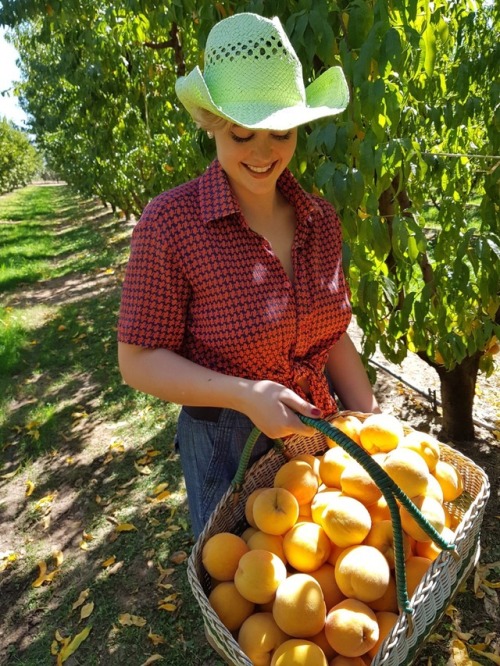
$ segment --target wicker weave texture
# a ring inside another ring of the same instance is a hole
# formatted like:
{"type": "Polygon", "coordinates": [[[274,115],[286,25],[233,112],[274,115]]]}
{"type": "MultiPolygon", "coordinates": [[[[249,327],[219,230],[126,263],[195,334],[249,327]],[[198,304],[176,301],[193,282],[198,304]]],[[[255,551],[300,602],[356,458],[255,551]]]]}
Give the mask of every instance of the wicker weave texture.
{"type": "MultiPolygon", "coordinates": [[[[464,491],[459,501],[447,505],[451,513],[461,521],[455,532],[455,541],[459,557],[456,561],[449,552],[442,552],[433,563],[420,583],[411,600],[413,609],[413,632],[409,628],[407,618],[402,615],[372,661],[372,666],[410,666],[425,640],[435,627],[463,580],[475,565],[479,555],[479,534],[485,508],[489,495],[489,483],[484,471],[464,455],[447,445],[441,443],[441,459],[451,463],[462,475],[464,491]]],[[[222,624],[208,602],[210,579],[202,564],[201,556],[204,544],[214,534],[225,531],[241,534],[246,527],[244,511],[246,499],[257,488],[272,486],[275,474],[285,461],[283,457],[272,450],[262,458],[249,470],[237,505],[233,507],[233,498],[230,489],[219,503],[193,549],[188,562],[188,577],[191,589],[201,609],[206,631],[212,645],[226,662],[235,666],[252,666],[252,662],[240,649],[235,639],[222,624]]],[[[324,436],[318,432],[312,438],[295,436],[287,440],[287,450],[293,455],[304,453],[316,454],[323,453],[327,447],[324,436]]],[[[368,415],[350,412],[342,414],[354,414],[363,421],[368,415]]],[[[405,425],[405,431],[410,432],[411,428],[405,425]]]]}

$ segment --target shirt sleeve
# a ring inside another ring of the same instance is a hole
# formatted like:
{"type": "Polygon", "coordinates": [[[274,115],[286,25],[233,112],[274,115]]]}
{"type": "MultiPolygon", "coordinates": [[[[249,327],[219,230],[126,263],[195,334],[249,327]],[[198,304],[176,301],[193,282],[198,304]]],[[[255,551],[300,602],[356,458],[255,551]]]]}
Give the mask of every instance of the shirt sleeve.
{"type": "Polygon", "coordinates": [[[148,348],[165,348],[177,352],[181,350],[185,331],[187,307],[190,295],[190,285],[183,271],[181,259],[176,248],[174,233],[169,232],[169,219],[168,203],[156,199],[148,204],[132,234],[131,251],[123,285],[118,324],[118,341],[148,348]]]}

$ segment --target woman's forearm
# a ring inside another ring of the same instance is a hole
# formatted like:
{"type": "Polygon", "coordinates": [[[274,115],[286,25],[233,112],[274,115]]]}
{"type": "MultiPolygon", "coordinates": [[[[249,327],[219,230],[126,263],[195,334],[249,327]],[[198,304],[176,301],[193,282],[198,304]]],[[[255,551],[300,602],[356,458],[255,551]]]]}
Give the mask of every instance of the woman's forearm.
{"type": "Polygon", "coordinates": [[[361,358],[348,334],[346,332],[330,351],[327,363],[327,369],[336,393],[345,409],[368,413],[373,413],[381,411],[376,399],[361,358]]]}
{"type": "Polygon", "coordinates": [[[291,390],[275,382],[266,380],[255,381],[223,374],[203,367],[171,351],[164,349],[150,349],[122,343],[118,344],[118,354],[120,370],[125,382],[133,388],[157,397],[165,401],[184,405],[228,408],[245,413],[257,427],[271,438],[279,438],[295,433],[309,436],[314,434],[314,430],[300,421],[295,412],[314,417],[320,416],[320,411],[291,390]]]}

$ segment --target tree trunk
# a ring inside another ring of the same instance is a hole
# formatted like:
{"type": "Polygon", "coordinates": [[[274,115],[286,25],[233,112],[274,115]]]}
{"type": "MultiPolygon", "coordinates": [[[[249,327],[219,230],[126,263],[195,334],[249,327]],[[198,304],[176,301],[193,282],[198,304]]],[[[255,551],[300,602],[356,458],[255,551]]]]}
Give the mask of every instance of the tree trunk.
{"type": "Polygon", "coordinates": [[[474,441],[473,405],[480,355],[482,354],[478,353],[470,357],[467,357],[451,370],[446,370],[443,366],[433,365],[438,373],[441,385],[441,397],[443,413],[443,425],[444,435],[453,442],[468,441],[474,441]]]}

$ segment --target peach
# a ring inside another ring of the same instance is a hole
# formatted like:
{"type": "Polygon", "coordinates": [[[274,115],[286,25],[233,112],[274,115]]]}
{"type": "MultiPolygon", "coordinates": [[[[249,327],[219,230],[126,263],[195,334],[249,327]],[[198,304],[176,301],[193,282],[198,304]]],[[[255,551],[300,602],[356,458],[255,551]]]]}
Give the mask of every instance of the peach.
{"type": "Polygon", "coordinates": [[[280,584],[286,579],[287,573],[286,567],[280,558],[273,553],[263,550],[250,550],[241,557],[234,579],[234,582],[238,591],[244,598],[257,604],[263,604],[267,603],[273,599],[280,584]]]}
{"type": "Polygon", "coordinates": [[[290,565],[300,572],[310,572],[315,570],[325,563],[330,553],[330,541],[328,537],[321,526],[313,522],[298,522],[286,533],[283,539],[283,549],[286,559],[290,565]]]}
{"type": "MultiPolygon", "coordinates": [[[[357,444],[361,445],[360,435],[359,435],[362,424],[359,418],[353,415],[340,415],[331,422],[331,425],[337,428],[345,434],[357,444]]],[[[337,443],[327,438],[327,442],[330,448],[331,447],[337,446],[337,443]]]]}
{"type": "MultiPolygon", "coordinates": [[[[432,541],[428,541],[424,542],[416,542],[415,554],[418,556],[424,557],[433,561],[436,559],[441,552],[441,548],[432,541]]],[[[447,542],[452,543],[454,542],[455,536],[454,532],[449,528],[445,526],[440,534],[447,542]]]]}
{"type": "Polygon", "coordinates": [[[371,414],[363,423],[359,433],[361,444],[365,450],[372,454],[380,451],[387,452],[396,448],[404,436],[404,430],[402,425],[398,419],[394,416],[386,413],[371,414]]]}
{"type": "Polygon", "coordinates": [[[307,462],[312,468],[319,480],[320,476],[319,470],[320,464],[320,457],[312,454],[306,453],[298,454],[290,460],[301,460],[307,462]]]}
{"type": "Polygon", "coordinates": [[[370,514],[364,505],[357,500],[340,494],[339,496],[333,497],[323,512],[321,518],[321,525],[332,542],[337,545],[343,547],[347,547],[361,543],[365,539],[369,532],[372,524],[370,514]]]}
{"type": "Polygon", "coordinates": [[[250,550],[242,538],[234,534],[227,532],[221,532],[209,538],[205,543],[202,549],[202,562],[209,575],[220,581],[229,581],[233,580],[241,557],[250,550]]]}
{"type": "Polygon", "coordinates": [[[314,522],[321,525],[321,517],[324,510],[332,498],[337,496],[341,493],[340,489],[335,489],[325,488],[325,489],[317,492],[310,505],[311,512],[311,516],[314,522]]]}
{"type": "Polygon", "coordinates": [[[317,476],[309,463],[304,461],[295,459],[285,463],[276,473],[274,479],[274,487],[287,489],[295,496],[299,505],[302,505],[310,503],[318,489],[319,481],[317,476]]]}
{"type": "MultiPolygon", "coordinates": [[[[389,564],[390,568],[394,568],[395,564],[394,543],[394,536],[392,522],[391,520],[385,520],[372,524],[372,527],[363,544],[377,548],[383,554],[389,564]]],[[[406,560],[412,553],[410,541],[407,535],[403,533],[403,543],[405,555],[406,560]]]]}
{"type": "Polygon", "coordinates": [[[407,589],[409,598],[411,598],[429,568],[432,564],[432,560],[424,557],[416,556],[411,556],[406,562],[405,569],[406,567],[407,589]]]}
{"type": "Polygon", "coordinates": [[[338,446],[334,448],[328,449],[323,456],[320,463],[320,477],[322,482],[329,488],[340,488],[340,477],[345,468],[353,459],[349,455],[342,447],[338,446]]]}
{"type": "Polygon", "coordinates": [[[369,603],[371,609],[377,611],[384,611],[397,613],[398,611],[397,589],[394,575],[391,575],[386,592],[379,598],[369,603]]]}
{"type": "Polygon", "coordinates": [[[247,542],[247,544],[250,550],[265,550],[276,554],[286,565],[287,563],[283,547],[283,537],[280,535],[271,535],[256,529],[254,534],[251,535],[247,542]]]}
{"type": "Polygon", "coordinates": [[[344,599],[344,595],[343,594],[338,586],[335,576],[335,567],[329,563],[325,563],[316,570],[309,573],[320,585],[323,593],[327,612],[335,605],[344,599]]]}
{"type": "Polygon", "coordinates": [[[253,666],[270,666],[272,655],[278,646],[288,639],[286,635],[277,625],[271,613],[255,613],[247,618],[243,623],[238,634],[238,643],[243,652],[247,655],[252,662],[253,666]]]}
{"type": "Polygon", "coordinates": [[[444,501],[449,502],[453,501],[461,495],[463,491],[463,481],[459,472],[449,463],[443,460],[439,460],[433,472],[443,491],[444,501]]]}
{"type": "Polygon", "coordinates": [[[340,655],[348,657],[358,657],[368,652],[376,643],[379,637],[379,626],[374,612],[364,603],[355,599],[346,599],[332,608],[326,617],[325,630],[327,640],[335,651],[340,655]]]}
{"type": "Polygon", "coordinates": [[[340,485],[343,493],[361,502],[365,505],[373,504],[382,496],[382,492],[370,475],[358,462],[352,461],[343,471],[340,478],[340,485]]]}
{"type": "Polygon", "coordinates": [[[417,453],[408,448],[398,448],[388,454],[383,462],[382,466],[385,471],[391,478],[403,491],[408,497],[412,498],[424,493],[428,485],[429,471],[426,463],[422,457],[417,453]]]}
{"type": "Polygon", "coordinates": [[[379,627],[379,638],[376,643],[367,653],[373,658],[376,655],[382,644],[400,617],[397,613],[381,611],[376,613],[376,616],[379,627]]]}
{"type": "Polygon", "coordinates": [[[377,549],[371,546],[357,545],[346,549],[339,557],[335,566],[335,577],[340,590],[346,597],[353,598],[366,603],[380,598],[387,590],[390,578],[390,567],[384,555],[377,549]]]}
{"type": "Polygon", "coordinates": [[[271,662],[271,666],[329,666],[325,655],[319,646],[313,642],[302,639],[290,639],[279,646],[273,655],[271,662]]]}
{"type": "Polygon", "coordinates": [[[299,505],[296,498],[291,492],[284,488],[273,488],[271,489],[264,489],[255,499],[253,503],[253,518],[258,529],[268,534],[281,535],[285,534],[296,522],[299,514],[299,505]]]}
{"type": "Polygon", "coordinates": [[[280,629],[293,638],[307,638],[315,635],[321,631],[325,624],[326,608],[323,594],[320,584],[310,575],[303,573],[297,573],[291,575],[278,586],[273,607],[273,616],[280,629]]]}
{"type": "Polygon", "coordinates": [[[429,470],[432,472],[435,468],[440,456],[440,446],[438,440],[431,435],[420,431],[412,431],[406,435],[400,443],[400,446],[412,449],[420,455],[425,461],[429,470]]]}
{"type": "Polygon", "coordinates": [[[265,488],[258,488],[252,492],[248,497],[245,504],[245,517],[250,527],[257,528],[253,516],[253,505],[256,498],[265,488]]]}
{"type": "Polygon", "coordinates": [[[208,598],[210,604],[219,617],[223,625],[231,632],[237,631],[246,618],[252,614],[255,608],[254,603],[249,601],[240,595],[233,582],[220,582],[211,592],[208,598]]]}
{"type": "MultiPolygon", "coordinates": [[[[445,525],[445,514],[442,506],[436,499],[422,495],[412,499],[413,502],[430,524],[440,533],[445,525]]],[[[417,522],[405,507],[401,505],[400,510],[401,521],[404,531],[417,541],[428,541],[432,539],[417,522]]]]}

